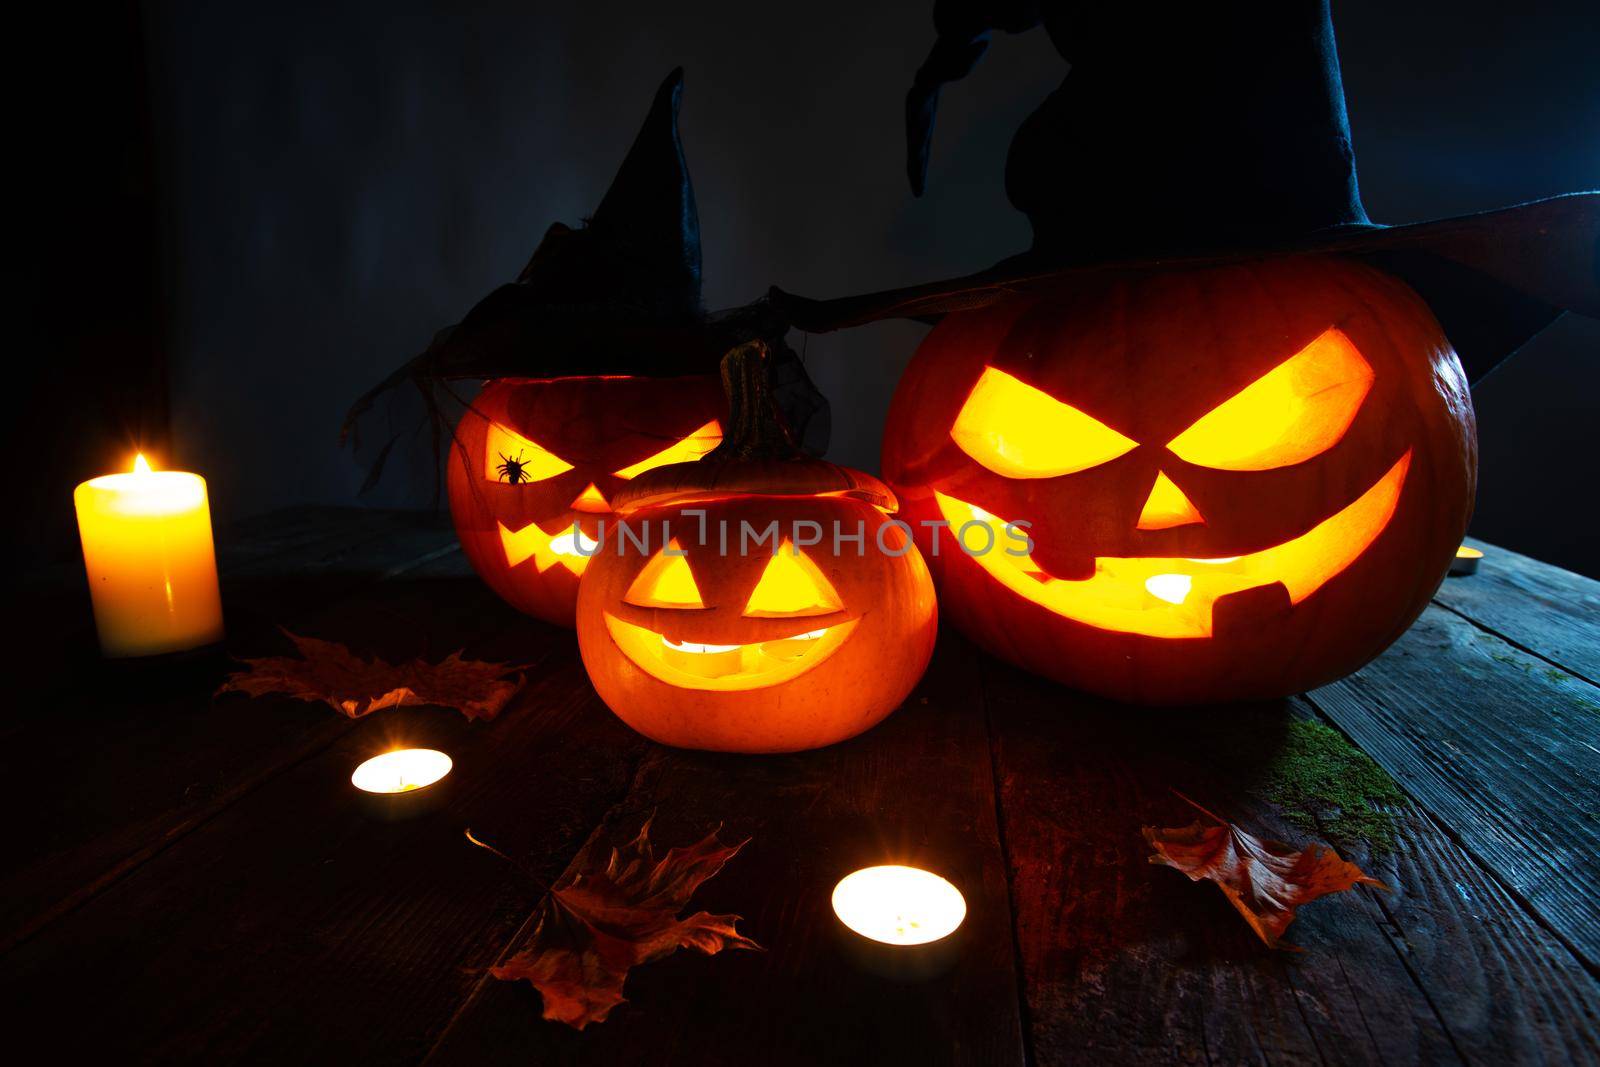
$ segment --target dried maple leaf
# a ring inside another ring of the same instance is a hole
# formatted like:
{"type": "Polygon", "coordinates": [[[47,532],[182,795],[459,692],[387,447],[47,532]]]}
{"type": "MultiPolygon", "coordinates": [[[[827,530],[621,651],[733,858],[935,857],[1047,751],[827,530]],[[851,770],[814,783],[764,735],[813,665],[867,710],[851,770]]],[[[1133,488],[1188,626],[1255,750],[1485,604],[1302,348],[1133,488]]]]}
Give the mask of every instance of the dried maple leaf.
{"type": "MultiPolygon", "coordinates": [[[[761,950],[758,944],[735,930],[739,916],[698,912],[686,918],[677,917],[699,886],[718,872],[747,842],[723,847],[714,832],[692,847],[671,849],[660,861],[654,857],[647,820],[633,841],[617,849],[592,841],[568,867],[568,872],[541,900],[538,922],[528,946],[489,973],[500,980],[528,980],[543,996],[543,1017],[580,1029],[592,1022],[601,1022],[623,1000],[623,985],[631,968],[663,958],[682,946],[710,955],[729,949],[761,950]]],[[[488,849],[468,831],[469,840],[488,849]]]]}
{"type": "Polygon", "coordinates": [[[1348,890],[1358,883],[1389,889],[1381,882],[1369,876],[1328,847],[1313,843],[1300,852],[1281,842],[1259,839],[1184,798],[1215,823],[1197,821],[1185,827],[1167,828],[1145,827],[1142,832],[1155,851],[1149,862],[1176,868],[1194,881],[1207,880],[1214,882],[1267,946],[1301,950],[1280,940],[1300,906],[1327,894],[1348,890]]]}
{"type": "Polygon", "coordinates": [[[392,665],[380,659],[364,660],[342,644],[284,632],[300,651],[300,657],[272,657],[243,660],[247,669],[232,673],[215,695],[238,692],[253,696],[281,693],[300,700],[323,701],[354,720],[384,708],[421,704],[456,708],[470,720],[495,718],[521,686],[523,678],[508,679],[504,676],[522,668],[511,664],[464,660],[459,650],[437,664],[418,659],[406,664],[392,665]]]}

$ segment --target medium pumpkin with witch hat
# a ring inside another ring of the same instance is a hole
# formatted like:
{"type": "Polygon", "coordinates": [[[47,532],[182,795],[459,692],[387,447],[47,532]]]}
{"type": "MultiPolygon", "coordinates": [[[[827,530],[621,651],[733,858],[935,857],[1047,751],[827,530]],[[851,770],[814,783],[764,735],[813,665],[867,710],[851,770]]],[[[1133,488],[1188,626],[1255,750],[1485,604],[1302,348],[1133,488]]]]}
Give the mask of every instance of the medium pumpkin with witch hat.
{"type": "Polygon", "coordinates": [[[768,346],[758,340],[731,350],[722,366],[730,403],[729,434],[716,450],[698,462],[661,467],[622,486],[614,505],[628,532],[613,527],[588,565],[579,595],[577,629],[583,661],[600,697],[627,724],[654,740],[679,747],[757,753],[805,750],[845,740],[873,726],[897,707],[920,679],[931,655],[937,629],[934,591],[926,565],[902,526],[894,525],[895,497],[876,477],[802,454],[770,395],[768,346]]]}
{"type": "MultiPolygon", "coordinates": [[[[659,379],[620,374],[555,377],[502,377],[489,382],[458,422],[447,473],[451,511],[464,553],[488,585],[518,609],[561,625],[573,624],[579,580],[589,558],[582,549],[595,541],[618,485],[652,467],[699,458],[721,439],[722,397],[714,375],[696,375],[659,379]]],[[[600,296],[654,319],[688,323],[700,309],[700,254],[695,204],[676,125],[683,82],[676,73],[661,86],[644,124],[605,197],[582,231],[553,225],[517,284],[536,300],[573,306],[600,296]]]]}
{"type": "MultiPolygon", "coordinates": [[[[728,345],[777,330],[761,304],[710,317],[701,308],[701,260],[698,216],[677,125],[684,76],[677,69],[660,85],[645,122],[599,207],[581,229],[553,224],[516,281],[496,289],[419,355],[357,401],[346,421],[346,434],[375,419],[378,398],[411,395],[397,385],[415,385],[436,435],[452,434],[447,477],[451,512],[464,553],[489,586],[520,610],[561,625],[572,625],[580,576],[619,486],[655,467],[699,458],[721,440],[724,401],[715,370],[728,345]],[[484,389],[468,402],[453,390],[455,380],[483,381],[484,389]],[[445,408],[454,402],[464,409],[452,430],[445,408]]],[[[825,433],[824,404],[787,348],[779,347],[783,395],[797,423],[825,433]]],[[[368,476],[372,484],[401,433],[387,435],[368,476]]]]}
{"type": "Polygon", "coordinates": [[[448,472],[450,508],[461,546],[477,572],[503,599],[525,612],[561,625],[572,626],[579,584],[602,521],[612,515],[611,498],[628,479],[660,465],[698,459],[721,440],[722,397],[714,377],[700,376],[654,379],[632,376],[588,376],[553,379],[500,379],[489,383],[458,422],[448,472]]]}
{"type": "MultiPolygon", "coordinates": [[[[941,316],[896,390],[885,435],[884,470],[930,555],[946,616],[999,656],[1064,683],[1126,701],[1173,704],[1276,697],[1322,684],[1357,668],[1397,638],[1426,606],[1467,526],[1474,489],[1477,449],[1465,361],[1478,375],[1565,308],[1600,313],[1596,197],[1574,196],[1467,219],[1386,229],[1369,224],[1359,201],[1327,5],[1314,0],[1164,9],[1158,20],[1117,5],[1043,5],[1042,20],[1073,70],[1013,141],[1007,191],[1034,223],[1034,249],[977,277],[821,304],[777,295],[799,325],[818,330],[891,316],[941,316]]],[[[911,178],[920,192],[939,84],[964,75],[983,53],[989,28],[1026,29],[1040,19],[1039,6],[940,5],[940,39],[907,100],[911,178]]]]}

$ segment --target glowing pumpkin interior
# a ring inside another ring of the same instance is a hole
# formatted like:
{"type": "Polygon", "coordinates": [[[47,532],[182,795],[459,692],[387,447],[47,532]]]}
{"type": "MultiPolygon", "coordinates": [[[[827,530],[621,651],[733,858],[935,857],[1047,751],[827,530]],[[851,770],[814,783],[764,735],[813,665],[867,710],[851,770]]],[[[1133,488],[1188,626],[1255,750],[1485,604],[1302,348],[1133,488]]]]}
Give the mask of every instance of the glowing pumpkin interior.
{"type": "MultiPolygon", "coordinates": [[[[1096,557],[1092,575],[1079,581],[1050,576],[1028,554],[999,548],[979,553],[982,546],[1016,544],[1006,531],[1008,521],[964,500],[935,492],[939,514],[973,551],[976,564],[1008,590],[1061,616],[1106,630],[1163,638],[1203,638],[1213,636],[1213,607],[1221,596],[1278,583],[1296,605],[1344,570],[1374,542],[1395,513],[1412,455],[1409,449],[1371,486],[1337,512],[1297,536],[1262,550],[1225,558],[1145,557],[1096,557]],[[983,536],[971,536],[972,525],[990,528],[983,536]]],[[[1331,327],[1295,354],[1204,414],[1165,446],[1186,463],[1226,471],[1260,471],[1304,462],[1336,446],[1353,422],[1373,383],[1374,371],[1345,334],[1331,327]]],[[[993,367],[985,368],[952,425],[950,437],[971,459],[1006,478],[1050,478],[1088,470],[1138,447],[1139,442],[1090,415],[993,367]]],[[[1141,531],[1205,523],[1204,516],[1167,472],[1159,470],[1136,522],[1141,531]]]]}
{"type": "MultiPolygon", "coordinates": [[[[743,607],[742,616],[754,620],[806,620],[764,639],[738,644],[715,644],[675,638],[607,611],[603,617],[611,638],[630,661],[657,680],[682,688],[721,691],[758,689],[791,680],[822,663],[844,643],[859,621],[846,616],[838,593],[809,556],[785,538],[766,566],[743,607]]],[[[634,607],[659,611],[694,611],[708,609],[680,544],[674,539],[645,565],[627,591],[623,602],[634,607]]]]}

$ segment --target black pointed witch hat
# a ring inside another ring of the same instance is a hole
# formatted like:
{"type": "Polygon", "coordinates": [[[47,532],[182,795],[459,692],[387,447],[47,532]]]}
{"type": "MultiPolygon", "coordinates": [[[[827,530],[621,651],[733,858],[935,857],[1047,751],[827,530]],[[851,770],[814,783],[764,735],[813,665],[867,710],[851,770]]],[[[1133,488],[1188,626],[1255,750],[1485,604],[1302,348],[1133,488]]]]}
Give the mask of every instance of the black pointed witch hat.
{"type": "MultiPolygon", "coordinates": [[[[594,214],[578,228],[552,223],[516,280],[493,289],[456,324],[439,331],[425,349],[357,399],[346,416],[340,438],[360,447],[360,432],[382,399],[407,384],[417,386],[435,442],[442,442],[452,421],[444,407],[457,397],[448,384],[452,380],[620,375],[663,377],[717,373],[722,355],[733,346],[757,338],[766,339],[774,353],[774,383],[796,436],[816,451],[826,445],[828,406],[782,338],[788,327],[763,301],[722,314],[706,314],[701,301],[701,250],[698,212],[678,128],[684,72],[678,67],[660,84],[640,131],[594,214]]],[[[391,449],[414,427],[384,434],[369,462],[365,489],[377,483],[391,449]]]]}
{"type": "Polygon", "coordinates": [[[979,274],[881,293],[816,302],[774,290],[773,303],[803,330],[824,331],[886,318],[929,318],[1025,292],[1068,286],[1085,272],[1204,264],[1283,253],[1319,252],[1360,256],[1405,279],[1431,305],[1474,381],[1567,309],[1600,318],[1600,193],[1579,193],[1470,216],[1399,226],[1374,225],[1361,205],[1328,0],[1244,0],[1223,4],[1145,5],[1028,0],[940,0],[934,9],[938,39],[907,97],[908,170],[914,192],[922,191],[940,86],[967,74],[983,55],[992,29],[1020,32],[1042,24],[1071,70],[1064,82],[1020,128],[1011,146],[1006,175],[1008,197],[1033,223],[1034,247],[979,274]]]}

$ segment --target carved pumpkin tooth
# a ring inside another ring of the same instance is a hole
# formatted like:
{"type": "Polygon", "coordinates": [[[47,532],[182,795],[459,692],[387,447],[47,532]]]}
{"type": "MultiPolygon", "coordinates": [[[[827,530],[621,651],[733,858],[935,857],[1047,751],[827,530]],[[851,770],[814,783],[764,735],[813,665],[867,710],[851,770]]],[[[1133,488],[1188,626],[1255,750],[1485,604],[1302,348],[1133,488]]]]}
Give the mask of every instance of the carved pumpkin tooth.
{"type": "Polygon", "coordinates": [[[1280,626],[1288,621],[1292,607],[1288,591],[1280,581],[1224,595],[1212,607],[1214,640],[1241,640],[1261,637],[1273,627],[1280,626]]]}
{"type": "MultiPolygon", "coordinates": [[[[1026,562],[1052,578],[1069,581],[1084,581],[1093,577],[1097,566],[1096,557],[1080,548],[1058,548],[1042,541],[1036,541],[1033,552],[1026,558],[1026,562]]],[[[997,550],[1004,553],[1004,548],[997,550]]]]}

